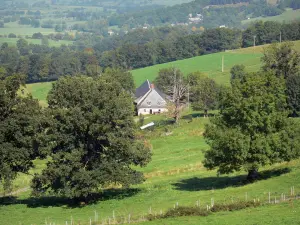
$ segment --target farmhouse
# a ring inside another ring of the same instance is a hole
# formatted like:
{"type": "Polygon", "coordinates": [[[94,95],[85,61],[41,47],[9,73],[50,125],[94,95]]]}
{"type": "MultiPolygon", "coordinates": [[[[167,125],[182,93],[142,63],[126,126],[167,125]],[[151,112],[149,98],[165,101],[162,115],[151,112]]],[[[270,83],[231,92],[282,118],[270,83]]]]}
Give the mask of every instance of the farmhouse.
{"type": "Polygon", "coordinates": [[[168,96],[163,93],[156,88],[155,88],[154,84],[151,84],[147,79],[140,87],[136,89],[135,97],[135,101],[134,101],[136,108],[137,115],[146,114],[153,114],[165,112],[167,111],[167,107],[166,107],[168,96]]]}

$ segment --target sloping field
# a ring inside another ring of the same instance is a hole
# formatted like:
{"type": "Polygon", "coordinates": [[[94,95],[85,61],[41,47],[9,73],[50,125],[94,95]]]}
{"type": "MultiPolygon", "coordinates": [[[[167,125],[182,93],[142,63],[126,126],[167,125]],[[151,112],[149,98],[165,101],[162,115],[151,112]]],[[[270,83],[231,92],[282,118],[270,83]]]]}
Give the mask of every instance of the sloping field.
{"type": "MultiPolygon", "coordinates": [[[[185,75],[192,72],[199,71],[206,73],[210,77],[216,80],[219,84],[229,85],[230,79],[230,70],[234,65],[239,64],[244,64],[249,72],[260,70],[259,69],[261,66],[261,59],[264,47],[269,45],[265,45],[263,46],[259,46],[228,51],[219,53],[211,54],[173,62],[162,64],[156,65],[149,67],[138,69],[132,71],[136,86],[138,86],[143,83],[147,79],[153,81],[158,74],[159,70],[163,68],[175,67],[180,69],[185,75]],[[224,57],[224,71],[222,74],[222,57],[224,57]]],[[[34,97],[42,101],[42,104],[45,105],[46,99],[47,94],[51,88],[51,82],[47,83],[40,83],[28,84],[27,87],[28,91],[31,92],[34,97]]],[[[300,41],[294,41],[294,48],[300,52],[300,41]]]]}
{"type": "Polygon", "coordinates": [[[186,75],[189,73],[196,71],[200,71],[206,73],[210,77],[214,79],[219,83],[224,84],[229,84],[230,70],[234,65],[239,64],[244,64],[248,71],[257,71],[260,67],[260,60],[262,53],[255,50],[249,49],[248,48],[244,54],[243,50],[239,51],[225,52],[206,55],[183,60],[181,60],[164,64],[155,65],[153,66],[135,70],[132,71],[137,87],[147,79],[153,81],[157,75],[160,69],[165,68],[174,67],[178,68],[186,75]],[[224,71],[222,74],[222,57],[224,57],[224,71]]]}
{"type": "Polygon", "coordinates": [[[247,225],[262,224],[266,225],[269,224],[276,225],[274,224],[287,225],[293,224],[295,225],[299,225],[300,223],[299,215],[300,203],[299,201],[295,201],[282,204],[273,205],[266,207],[261,207],[253,209],[248,209],[235,212],[224,212],[213,215],[206,217],[185,217],[169,219],[161,220],[150,222],[143,223],[143,225],[164,225],[166,224],[171,225],[180,224],[197,225],[201,224],[212,225],[247,225]]]}
{"type": "Polygon", "coordinates": [[[294,21],[295,20],[299,20],[300,18],[300,9],[296,10],[288,9],[283,13],[279,15],[275,16],[266,17],[262,17],[252,18],[248,20],[244,20],[243,19],[242,24],[245,24],[259,20],[266,21],[286,22],[294,21]]]}
{"type": "MultiPolygon", "coordinates": [[[[259,46],[239,49],[218,53],[201,56],[196,57],[192,58],[153,66],[135,70],[132,71],[133,76],[137,87],[141,84],[147,79],[153,81],[158,74],[159,70],[163,68],[175,67],[180,69],[185,75],[192,72],[199,71],[206,73],[210,77],[214,79],[221,84],[228,85],[230,81],[230,70],[234,65],[239,64],[244,64],[247,71],[252,72],[259,70],[261,66],[261,58],[263,54],[263,50],[267,45],[262,45],[264,46],[259,46]],[[224,57],[224,71],[222,74],[222,57],[224,57]]],[[[300,51],[300,41],[294,41],[294,49],[300,51]]]]}
{"type": "MultiPolygon", "coordinates": [[[[243,183],[247,175],[242,171],[234,174],[217,176],[216,171],[208,171],[202,166],[203,154],[208,147],[205,142],[202,135],[204,128],[204,124],[209,122],[207,118],[199,117],[199,113],[185,112],[195,117],[191,123],[187,118],[182,120],[180,126],[164,125],[152,132],[145,133],[153,147],[153,159],[146,167],[141,169],[147,179],[143,184],[133,186],[129,190],[119,191],[115,190],[105,191],[96,203],[88,205],[69,205],[67,200],[62,198],[31,198],[29,191],[17,194],[16,199],[0,199],[0,225],[34,224],[38,225],[49,224],[63,225],[71,223],[71,219],[74,224],[88,225],[95,220],[95,211],[98,216],[94,224],[108,224],[114,214],[118,221],[128,221],[129,213],[132,221],[139,219],[151,210],[152,214],[163,212],[172,207],[177,203],[181,206],[193,206],[199,199],[203,208],[214,198],[215,203],[229,203],[245,199],[246,194],[248,200],[259,199],[264,202],[268,200],[268,195],[270,191],[272,200],[280,198],[281,192],[288,196],[293,185],[297,194],[300,189],[300,160],[266,167],[261,169],[262,179],[252,184],[243,183]],[[166,136],[166,127],[171,134],[166,136]]],[[[217,220],[223,220],[221,224],[271,224],[267,222],[271,220],[273,225],[290,224],[297,224],[297,215],[293,211],[299,212],[298,203],[291,203],[278,206],[273,206],[243,210],[239,218],[239,212],[222,212],[203,218],[195,217],[177,218],[159,221],[155,221],[149,224],[200,224],[196,222],[202,220],[201,224],[218,224],[217,220]],[[249,214],[248,223],[243,222],[249,214]],[[258,216],[267,216],[259,221],[258,216]],[[272,220],[267,217],[272,216],[272,220]],[[286,221],[291,223],[281,223],[286,221]],[[290,219],[285,217],[292,216],[290,219]]],[[[21,175],[18,180],[18,188],[22,189],[29,186],[28,176],[21,175]],[[23,185],[21,180],[25,180],[23,185]]],[[[167,122],[163,115],[148,118],[146,122],[151,121],[167,122]]],[[[39,163],[36,171],[40,171],[43,164],[39,163]]]]}

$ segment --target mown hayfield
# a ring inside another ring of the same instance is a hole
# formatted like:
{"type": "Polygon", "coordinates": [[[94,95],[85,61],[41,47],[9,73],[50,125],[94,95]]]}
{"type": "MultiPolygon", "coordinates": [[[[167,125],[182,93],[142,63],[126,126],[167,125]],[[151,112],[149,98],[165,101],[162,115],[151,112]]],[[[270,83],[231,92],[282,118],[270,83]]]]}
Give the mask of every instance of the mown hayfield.
{"type": "Polygon", "coordinates": [[[248,20],[244,20],[243,19],[242,24],[246,24],[252,22],[254,22],[258,20],[264,21],[268,21],[285,22],[290,22],[295,20],[299,20],[300,18],[300,9],[296,10],[288,9],[286,11],[279,15],[275,16],[266,17],[262,17],[252,18],[248,20]]]}
{"type": "MultiPolygon", "coordinates": [[[[30,198],[30,191],[19,193],[16,199],[0,199],[0,224],[24,225],[37,224],[70,224],[72,218],[75,224],[88,225],[90,217],[94,220],[95,210],[98,215],[97,224],[101,224],[105,219],[108,224],[108,217],[112,218],[113,210],[117,218],[126,219],[130,213],[132,221],[148,213],[150,209],[154,213],[164,212],[175,204],[190,206],[194,205],[196,201],[200,199],[202,207],[207,205],[214,198],[215,203],[231,202],[245,199],[246,192],[249,199],[259,198],[261,202],[268,200],[268,192],[271,192],[272,199],[277,198],[283,193],[288,195],[291,186],[295,186],[296,194],[300,189],[300,160],[266,167],[261,169],[262,179],[252,184],[243,183],[247,175],[244,171],[228,175],[217,176],[216,171],[207,171],[202,164],[205,151],[208,147],[203,138],[204,125],[209,122],[209,118],[204,118],[197,112],[186,112],[179,126],[167,125],[168,120],[163,116],[155,116],[147,118],[145,122],[154,121],[160,123],[160,127],[153,131],[144,133],[145,137],[149,140],[153,147],[153,159],[145,168],[139,169],[145,173],[146,181],[142,184],[132,186],[130,190],[104,192],[102,197],[94,204],[77,206],[69,205],[67,200],[59,198],[30,198]],[[190,116],[194,117],[192,121],[190,116]]],[[[289,204],[265,208],[250,209],[241,211],[241,217],[237,219],[239,212],[230,213],[224,212],[202,218],[194,217],[169,219],[165,221],[155,221],[150,224],[190,224],[197,224],[197,221],[204,221],[200,224],[215,224],[220,218],[224,224],[243,224],[243,218],[252,215],[248,224],[266,224],[270,219],[265,218],[259,222],[258,216],[263,215],[267,216],[277,212],[272,224],[282,224],[285,219],[284,215],[294,215],[289,204]]],[[[31,176],[21,175],[17,182],[19,188],[29,187],[28,182],[21,183],[23,179],[27,179],[31,176]]],[[[42,161],[37,161],[38,167],[35,172],[39,172],[43,165],[42,161]]],[[[292,210],[298,210],[299,203],[295,203],[292,210]]],[[[286,222],[298,218],[294,216],[286,222]]]]}

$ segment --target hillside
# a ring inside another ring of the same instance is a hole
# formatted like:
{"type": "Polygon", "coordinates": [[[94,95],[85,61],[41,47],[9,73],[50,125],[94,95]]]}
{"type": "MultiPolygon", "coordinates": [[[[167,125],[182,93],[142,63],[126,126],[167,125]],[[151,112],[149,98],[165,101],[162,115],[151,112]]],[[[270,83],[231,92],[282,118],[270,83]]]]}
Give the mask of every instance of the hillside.
{"type": "Polygon", "coordinates": [[[276,16],[259,17],[248,19],[250,20],[243,20],[242,23],[243,24],[247,25],[248,24],[259,20],[264,21],[266,21],[287,22],[298,20],[300,19],[300,9],[296,10],[289,9],[287,10],[281,14],[276,16]]]}
{"type": "MultiPolygon", "coordinates": [[[[180,126],[168,125],[164,116],[151,116],[145,122],[153,121],[160,122],[161,126],[153,132],[143,133],[153,146],[153,159],[145,168],[139,170],[144,172],[147,179],[143,184],[132,186],[132,188],[124,191],[113,190],[105,191],[102,196],[96,203],[85,206],[68,205],[66,199],[60,198],[30,198],[30,192],[19,193],[17,199],[0,199],[0,225],[37,224],[60,224],[70,224],[71,217],[75,224],[88,225],[90,217],[94,220],[95,210],[98,215],[97,224],[101,224],[104,220],[108,225],[108,217],[112,218],[113,212],[117,218],[123,221],[127,220],[129,213],[132,220],[137,219],[149,212],[150,206],[153,213],[164,212],[178,202],[179,205],[193,206],[200,199],[202,207],[207,205],[214,198],[215,203],[231,202],[245,199],[246,192],[248,199],[258,198],[262,201],[267,201],[269,191],[273,199],[280,199],[281,192],[289,195],[290,186],[295,186],[296,194],[300,188],[300,160],[288,163],[278,164],[261,169],[262,179],[252,184],[243,183],[247,175],[243,171],[228,175],[217,176],[216,171],[208,171],[202,167],[203,153],[208,148],[202,136],[204,125],[209,119],[201,117],[199,113],[186,111],[180,126]],[[190,124],[188,115],[193,115],[194,119],[190,124]],[[165,130],[169,131],[171,135],[166,136],[165,130]]],[[[196,224],[198,219],[204,222],[200,224],[212,224],[219,219],[226,218],[226,222],[237,224],[249,215],[253,215],[248,224],[262,224],[266,221],[271,221],[270,218],[259,221],[256,217],[262,215],[266,216],[277,212],[273,225],[281,225],[283,221],[292,221],[296,219],[293,211],[300,203],[290,203],[276,206],[265,206],[260,208],[243,210],[239,219],[240,212],[222,212],[203,218],[196,217],[169,219],[165,221],[155,221],[148,224],[196,224]],[[291,218],[284,220],[286,215],[291,215],[291,218]]],[[[29,186],[30,176],[21,175],[16,182],[15,189],[22,189],[29,186]]],[[[35,172],[39,171],[45,162],[38,162],[38,167],[35,172]]]]}
{"type": "MultiPolygon", "coordinates": [[[[230,71],[231,67],[237,64],[244,64],[248,71],[258,71],[261,65],[260,59],[262,55],[263,49],[266,45],[262,46],[259,46],[228,51],[226,52],[211,54],[192,58],[148,67],[140,69],[133,70],[132,73],[135,81],[136,87],[143,83],[146,79],[153,81],[157,75],[159,70],[163,68],[174,67],[178,68],[186,75],[191,72],[200,71],[206,73],[210,77],[214,79],[221,84],[228,85],[230,77],[230,71]],[[221,72],[221,64],[223,55],[224,57],[224,73],[221,72]]],[[[41,101],[42,105],[46,105],[46,98],[47,94],[51,88],[51,83],[50,82],[46,83],[36,83],[27,85],[27,89],[33,96],[41,101]]],[[[295,49],[300,50],[300,41],[294,41],[295,49]]]]}

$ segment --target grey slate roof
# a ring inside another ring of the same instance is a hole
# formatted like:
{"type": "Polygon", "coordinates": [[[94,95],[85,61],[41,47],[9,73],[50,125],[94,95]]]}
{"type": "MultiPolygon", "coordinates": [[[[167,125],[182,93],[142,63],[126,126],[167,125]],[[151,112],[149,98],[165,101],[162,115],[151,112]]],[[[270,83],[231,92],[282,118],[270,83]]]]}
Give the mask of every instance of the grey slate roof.
{"type": "Polygon", "coordinates": [[[140,87],[136,89],[135,98],[137,99],[145,95],[151,88],[149,80],[146,80],[140,87]]]}

